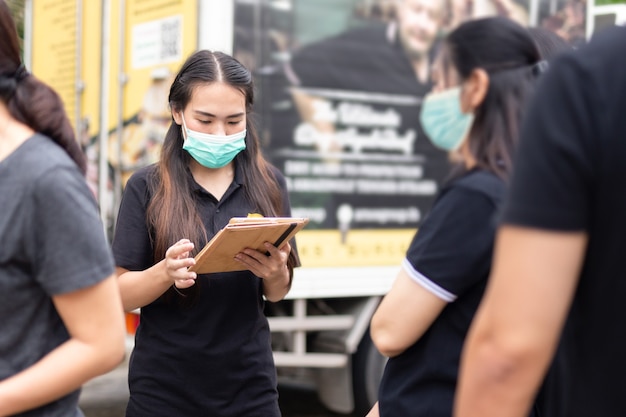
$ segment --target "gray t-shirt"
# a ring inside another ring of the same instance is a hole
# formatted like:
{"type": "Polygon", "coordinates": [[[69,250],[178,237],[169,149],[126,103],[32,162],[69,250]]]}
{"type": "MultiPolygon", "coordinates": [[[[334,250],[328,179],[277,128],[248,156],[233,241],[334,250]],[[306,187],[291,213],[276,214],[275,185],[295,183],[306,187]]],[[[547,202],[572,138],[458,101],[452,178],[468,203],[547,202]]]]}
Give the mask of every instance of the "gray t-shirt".
{"type": "MultiPolygon", "coordinates": [[[[83,177],[73,162],[61,148],[44,135],[34,135],[0,163],[0,381],[27,368],[68,339],[68,333],[52,302],[51,296],[78,290],[98,283],[113,273],[114,265],[99,217],[97,204],[83,177]]],[[[77,405],[79,390],[53,403],[20,415],[27,416],[83,416],[77,405]]]]}

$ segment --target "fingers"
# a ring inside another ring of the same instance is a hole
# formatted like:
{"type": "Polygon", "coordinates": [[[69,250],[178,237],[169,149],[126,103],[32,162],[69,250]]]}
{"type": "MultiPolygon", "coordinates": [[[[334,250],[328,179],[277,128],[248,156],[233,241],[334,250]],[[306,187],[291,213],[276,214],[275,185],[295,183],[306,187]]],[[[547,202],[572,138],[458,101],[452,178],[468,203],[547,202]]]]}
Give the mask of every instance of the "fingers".
{"type": "Polygon", "coordinates": [[[167,249],[166,254],[165,253],[166,258],[185,258],[189,256],[190,251],[194,249],[194,244],[190,240],[186,239],[181,239],[173,245],[167,249]]]}
{"type": "Polygon", "coordinates": [[[257,276],[265,279],[282,278],[287,270],[286,265],[291,248],[288,243],[284,244],[280,249],[268,242],[264,242],[267,250],[267,254],[261,252],[253,249],[248,248],[236,255],[235,259],[243,265],[257,276]]]}
{"type": "Polygon", "coordinates": [[[194,285],[197,274],[194,272],[187,271],[189,267],[195,265],[195,259],[189,256],[195,245],[187,239],[181,239],[169,248],[166,252],[165,262],[167,274],[176,286],[178,288],[187,288],[194,285]]]}
{"type": "MultiPolygon", "coordinates": [[[[276,254],[273,256],[276,256],[278,251],[282,253],[285,257],[284,256],[285,262],[288,257],[290,252],[291,252],[291,247],[289,243],[285,242],[279,249],[272,245],[267,242],[266,241],[266,246],[271,255],[274,251],[276,254]]],[[[281,257],[282,259],[282,254],[281,257]]]]}
{"type": "Polygon", "coordinates": [[[183,289],[188,288],[194,285],[195,283],[195,278],[193,279],[187,279],[175,280],[174,282],[174,286],[175,284],[176,288],[183,289]]]}

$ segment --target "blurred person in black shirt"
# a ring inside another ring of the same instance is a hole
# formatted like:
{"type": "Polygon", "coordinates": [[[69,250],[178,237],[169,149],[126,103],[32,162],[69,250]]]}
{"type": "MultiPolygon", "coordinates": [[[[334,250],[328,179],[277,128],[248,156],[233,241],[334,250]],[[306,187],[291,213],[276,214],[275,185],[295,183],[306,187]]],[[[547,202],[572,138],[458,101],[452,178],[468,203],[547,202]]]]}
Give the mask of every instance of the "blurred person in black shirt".
{"type": "Polygon", "coordinates": [[[521,132],[520,146],[510,192],[498,233],[490,282],[464,347],[455,417],[521,416],[526,413],[556,351],[549,378],[548,415],[554,417],[626,416],[626,403],[624,399],[626,359],[626,333],[621,325],[625,317],[623,303],[626,293],[626,278],[623,261],[626,244],[626,163],[626,119],[622,114],[626,104],[626,28],[612,28],[599,34],[586,46],[557,58],[540,84],[521,132]]]}

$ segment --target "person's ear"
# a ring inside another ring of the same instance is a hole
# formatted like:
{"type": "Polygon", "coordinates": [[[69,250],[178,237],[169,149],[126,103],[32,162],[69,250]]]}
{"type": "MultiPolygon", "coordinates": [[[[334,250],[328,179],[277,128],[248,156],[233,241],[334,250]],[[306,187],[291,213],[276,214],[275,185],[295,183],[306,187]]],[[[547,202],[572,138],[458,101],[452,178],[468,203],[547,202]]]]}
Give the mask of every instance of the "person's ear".
{"type": "Polygon", "coordinates": [[[489,82],[490,82],[488,73],[483,68],[475,68],[463,84],[461,99],[461,110],[465,113],[472,113],[475,109],[481,105],[487,93],[489,86],[489,82]]]}
{"type": "Polygon", "coordinates": [[[171,113],[174,120],[178,125],[182,125],[182,117],[181,115],[182,111],[178,110],[177,110],[173,108],[171,113]]]}

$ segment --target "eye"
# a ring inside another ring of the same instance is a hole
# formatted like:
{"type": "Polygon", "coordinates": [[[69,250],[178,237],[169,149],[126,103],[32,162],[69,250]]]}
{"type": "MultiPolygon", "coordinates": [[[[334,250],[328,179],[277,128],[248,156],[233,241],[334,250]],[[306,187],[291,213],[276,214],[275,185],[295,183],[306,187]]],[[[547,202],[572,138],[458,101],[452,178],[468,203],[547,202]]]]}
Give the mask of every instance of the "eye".
{"type": "Polygon", "coordinates": [[[240,124],[243,120],[237,120],[235,121],[229,121],[228,124],[231,125],[236,125],[240,124]]]}
{"type": "Polygon", "coordinates": [[[202,120],[198,119],[197,121],[201,124],[207,125],[205,124],[209,124],[212,122],[209,120],[202,120]]]}

